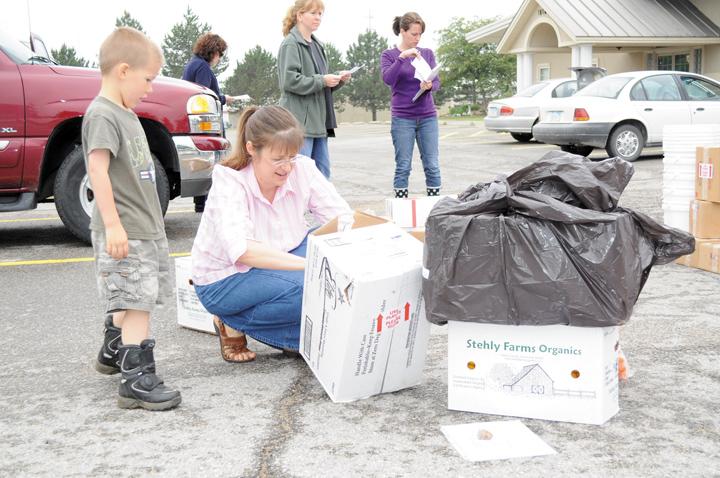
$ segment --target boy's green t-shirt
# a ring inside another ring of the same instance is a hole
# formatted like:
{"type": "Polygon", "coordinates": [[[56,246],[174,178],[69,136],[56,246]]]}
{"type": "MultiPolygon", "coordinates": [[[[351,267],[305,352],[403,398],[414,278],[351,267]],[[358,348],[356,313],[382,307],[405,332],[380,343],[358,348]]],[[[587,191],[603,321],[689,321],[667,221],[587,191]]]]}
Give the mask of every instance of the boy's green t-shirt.
{"type": "MultiPolygon", "coordinates": [[[[115,203],[122,224],[127,233],[129,239],[147,239],[154,240],[164,238],[165,234],[163,218],[155,184],[155,168],[144,131],[137,116],[133,111],[123,108],[106,98],[98,96],[89,105],[82,123],[82,142],[86,166],[89,153],[97,149],[109,149],[111,157],[108,172],[112,186],[115,203]]],[[[94,231],[104,231],[104,225],[96,205],[93,209],[90,229],[94,231]]]]}

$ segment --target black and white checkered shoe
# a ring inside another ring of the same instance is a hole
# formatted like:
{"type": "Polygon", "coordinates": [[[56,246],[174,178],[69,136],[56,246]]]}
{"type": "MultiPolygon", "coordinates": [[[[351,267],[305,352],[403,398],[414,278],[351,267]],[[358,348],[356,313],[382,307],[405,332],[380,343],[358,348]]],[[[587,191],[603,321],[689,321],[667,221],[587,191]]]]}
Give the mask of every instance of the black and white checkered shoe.
{"type": "Polygon", "coordinates": [[[427,196],[439,196],[440,194],[440,188],[438,187],[436,188],[427,188],[427,196]]]}
{"type": "Polygon", "coordinates": [[[407,188],[401,189],[395,188],[394,190],[395,194],[395,198],[408,198],[408,190],[407,188]]]}

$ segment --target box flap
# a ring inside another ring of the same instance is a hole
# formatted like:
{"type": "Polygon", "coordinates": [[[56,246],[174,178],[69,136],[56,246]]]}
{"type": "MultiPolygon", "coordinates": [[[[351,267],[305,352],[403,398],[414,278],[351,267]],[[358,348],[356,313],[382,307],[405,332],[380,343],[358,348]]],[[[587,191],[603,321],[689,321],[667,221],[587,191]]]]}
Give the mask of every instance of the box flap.
{"type": "MultiPolygon", "coordinates": [[[[353,212],[354,222],[352,228],[353,229],[387,223],[389,220],[357,210],[353,212]]],[[[338,231],[338,216],[315,230],[312,234],[318,236],[326,234],[333,233],[338,231]]]]}

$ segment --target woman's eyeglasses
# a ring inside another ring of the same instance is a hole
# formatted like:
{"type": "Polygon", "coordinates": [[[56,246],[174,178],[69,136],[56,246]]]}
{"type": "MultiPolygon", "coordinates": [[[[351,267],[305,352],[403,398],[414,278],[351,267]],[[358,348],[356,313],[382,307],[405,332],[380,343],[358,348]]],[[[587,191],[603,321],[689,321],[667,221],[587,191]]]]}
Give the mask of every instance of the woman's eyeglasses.
{"type": "Polygon", "coordinates": [[[289,159],[283,160],[272,160],[271,163],[275,169],[279,168],[287,164],[294,165],[299,157],[297,156],[294,157],[289,159]]]}

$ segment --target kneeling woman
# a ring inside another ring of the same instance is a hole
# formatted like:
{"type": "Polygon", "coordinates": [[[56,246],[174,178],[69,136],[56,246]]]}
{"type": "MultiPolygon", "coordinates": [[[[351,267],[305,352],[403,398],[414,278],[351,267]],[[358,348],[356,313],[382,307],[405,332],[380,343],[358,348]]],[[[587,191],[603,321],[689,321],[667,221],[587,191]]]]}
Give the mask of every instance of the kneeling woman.
{"type": "Polygon", "coordinates": [[[351,211],[348,204],[341,198],[332,184],[320,173],[312,159],[297,154],[303,143],[304,133],[294,116],[282,107],[268,106],[246,109],[240,119],[236,149],[232,156],[214,167],[211,188],[192,251],[192,275],[198,297],[206,309],[214,315],[215,327],[220,338],[222,358],[231,362],[244,362],[254,360],[256,354],[248,349],[245,334],[275,348],[291,351],[298,351],[307,236],[309,229],[304,215],[308,211],[321,223],[351,211]]]}

